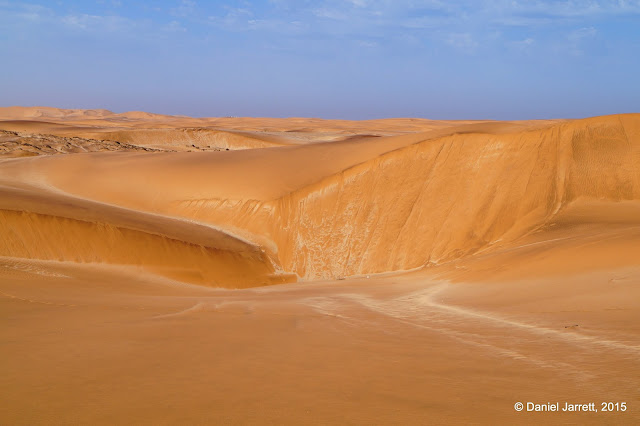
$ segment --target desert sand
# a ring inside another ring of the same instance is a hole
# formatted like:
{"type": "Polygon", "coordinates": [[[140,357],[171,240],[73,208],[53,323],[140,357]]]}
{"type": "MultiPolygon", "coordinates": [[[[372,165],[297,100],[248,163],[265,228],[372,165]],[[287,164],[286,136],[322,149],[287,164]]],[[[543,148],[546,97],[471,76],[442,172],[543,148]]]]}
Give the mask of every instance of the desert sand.
{"type": "Polygon", "coordinates": [[[196,118],[135,112],[12,107],[0,109],[0,324],[0,422],[6,424],[405,424],[462,423],[639,424],[640,415],[640,113],[574,120],[490,121],[438,121],[419,119],[352,121],[299,118],[196,118]],[[598,412],[517,412],[515,403],[594,404],[598,412]],[[602,412],[605,402],[626,403],[626,411],[602,412]]]}

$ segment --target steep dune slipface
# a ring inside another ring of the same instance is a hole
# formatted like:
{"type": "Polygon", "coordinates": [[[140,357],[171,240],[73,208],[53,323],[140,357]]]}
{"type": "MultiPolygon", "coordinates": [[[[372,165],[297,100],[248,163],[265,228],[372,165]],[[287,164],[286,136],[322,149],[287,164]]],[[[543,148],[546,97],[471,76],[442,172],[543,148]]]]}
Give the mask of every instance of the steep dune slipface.
{"type": "Polygon", "coordinates": [[[627,115],[595,118],[557,125],[547,129],[510,134],[458,134],[413,145],[381,156],[283,197],[278,206],[282,220],[276,239],[283,267],[309,279],[412,269],[433,263],[441,263],[489,249],[501,247],[543,226],[565,206],[583,199],[597,199],[611,202],[640,199],[640,115],[627,115]]]}
{"type": "Polygon", "coordinates": [[[258,250],[230,250],[212,246],[195,244],[161,235],[127,228],[111,223],[82,221],[63,217],[5,210],[0,210],[0,256],[45,260],[52,260],[82,263],[102,263],[134,266],[181,281],[216,287],[242,288],[286,282],[288,277],[275,275],[273,267],[263,253],[258,250]]]}
{"type": "Polygon", "coordinates": [[[148,213],[71,196],[43,187],[24,185],[11,186],[8,181],[9,185],[0,185],[0,257],[46,260],[80,263],[100,263],[133,266],[180,281],[215,287],[241,288],[295,281],[295,276],[284,274],[262,248],[229,232],[191,220],[148,213]]]}

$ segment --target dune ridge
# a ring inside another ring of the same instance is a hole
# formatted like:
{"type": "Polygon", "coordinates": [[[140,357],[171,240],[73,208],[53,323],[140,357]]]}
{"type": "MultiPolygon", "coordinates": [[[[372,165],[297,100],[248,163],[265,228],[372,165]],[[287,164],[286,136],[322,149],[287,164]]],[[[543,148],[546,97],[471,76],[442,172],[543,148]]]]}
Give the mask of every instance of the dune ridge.
{"type": "Polygon", "coordinates": [[[65,261],[81,263],[104,263],[141,266],[151,272],[187,282],[215,287],[229,286],[240,288],[287,282],[288,277],[276,275],[270,262],[258,251],[239,251],[225,250],[215,246],[198,245],[152,233],[146,233],[104,222],[88,222],[34,213],[0,210],[0,250],[16,258],[65,261]]]}

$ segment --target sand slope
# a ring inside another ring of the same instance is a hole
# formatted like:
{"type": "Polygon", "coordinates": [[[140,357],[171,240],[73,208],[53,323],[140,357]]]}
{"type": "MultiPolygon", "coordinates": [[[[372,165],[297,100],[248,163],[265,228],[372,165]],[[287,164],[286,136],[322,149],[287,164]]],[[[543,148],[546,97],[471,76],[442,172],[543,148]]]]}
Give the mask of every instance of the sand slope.
{"type": "Polygon", "coordinates": [[[566,207],[586,199],[606,200],[613,203],[625,200],[640,200],[640,115],[629,115],[582,120],[545,129],[511,134],[458,134],[409,146],[374,159],[283,197],[279,202],[286,230],[279,245],[283,265],[308,278],[360,274],[415,268],[428,264],[445,262],[491,248],[513,243],[519,238],[542,227],[566,207]]]}
{"type": "Polygon", "coordinates": [[[264,287],[259,289],[223,290],[177,284],[136,269],[115,266],[0,258],[0,307],[7,320],[0,322],[0,336],[3,346],[0,417],[9,424],[67,423],[98,424],[128,423],[147,424],[209,423],[216,424],[492,424],[499,423],[520,424],[637,424],[640,318],[638,306],[640,272],[639,268],[615,268],[588,274],[553,275],[552,279],[520,279],[503,282],[445,282],[424,274],[264,287]],[[593,413],[517,413],[512,406],[519,401],[575,403],[627,402],[627,412],[593,413]]]}

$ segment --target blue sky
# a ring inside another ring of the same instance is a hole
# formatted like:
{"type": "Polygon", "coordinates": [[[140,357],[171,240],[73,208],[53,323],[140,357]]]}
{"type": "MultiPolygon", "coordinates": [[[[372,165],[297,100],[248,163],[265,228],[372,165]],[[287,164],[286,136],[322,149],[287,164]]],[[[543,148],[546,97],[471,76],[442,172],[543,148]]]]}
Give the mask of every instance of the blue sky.
{"type": "Polygon", "coordinates": [[[286,116],[359,119],[394,117],[418,117],[438,119],[494,119],[571,118],[626,112],[640,112],[640,0],[395,0],[278,0],[242,1],[167,0],[148,2],[102,0],[21,2],[0,0],[0,105],[39,105],[69,108],[106,108],[119,112],[131,110],[198,116],[286,116]]]}

